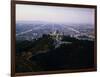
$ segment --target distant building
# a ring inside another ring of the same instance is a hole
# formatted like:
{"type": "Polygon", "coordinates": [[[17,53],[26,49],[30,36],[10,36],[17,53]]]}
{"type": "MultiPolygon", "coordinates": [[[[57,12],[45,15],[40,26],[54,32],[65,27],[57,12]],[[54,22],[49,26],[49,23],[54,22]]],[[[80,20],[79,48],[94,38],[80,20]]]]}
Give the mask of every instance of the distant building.
{"type": "Polygon", "coordinates": [[[54,38],[54,43],[56,49],[58,47],[62,44],[70,44],[72,42],[61,41],[63,38],[64,34],[63,33],[58,31],[59,30],[57,30],[53,32],[50,32],[49,36],[50,35],[53,40],[54,38]]]}
{"type": "Polygon", "coordinates": [[[51,31],[49,35],[55,40],[58,41],[62,40],[63,36],[63,33],[58,31],[57,29],[56,31],[52,32],[51,31]]]}

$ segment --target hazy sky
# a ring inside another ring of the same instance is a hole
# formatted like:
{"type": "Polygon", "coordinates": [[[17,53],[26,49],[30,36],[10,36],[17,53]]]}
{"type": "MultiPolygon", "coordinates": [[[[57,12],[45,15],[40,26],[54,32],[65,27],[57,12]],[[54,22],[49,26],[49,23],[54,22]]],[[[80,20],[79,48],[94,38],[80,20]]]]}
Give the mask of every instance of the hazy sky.
{"type": "Polygon", "coordinates": [[[94,9],[90,8],[81,8],[65,7],[48,6],[34,5],[30,5],[16,4],[16,20],[19,21],[43,21],[52,22],[59,23],[57,22],[62,23],[81,23],[94,24],[94,9]]]}

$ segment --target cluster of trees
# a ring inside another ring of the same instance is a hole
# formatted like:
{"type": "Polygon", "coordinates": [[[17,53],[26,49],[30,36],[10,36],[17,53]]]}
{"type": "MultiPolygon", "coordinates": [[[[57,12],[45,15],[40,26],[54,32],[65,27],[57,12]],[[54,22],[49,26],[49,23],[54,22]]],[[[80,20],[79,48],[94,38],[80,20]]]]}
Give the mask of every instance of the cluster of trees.
{"type": "Polygon", "coordinates": [[[96,66],[94,64],[94,41],[82,40],[80,40],[73,38],[65,36],[63,37],[62,41],[68,41],[73,43],[69,44],[63,44],[59,47],[58,48],[54,48],[54,43],[53,45],[54,40],[48,35],[43,35],[43,37],[36,39],[38,40],[28,41],[26,40],[22,41],[18,41],[17,39],[16,44],[16,72],[24,72],[28,71],[26,72],[35,71],[46,71],[55,70],[72,69],[77,68],[77,69],[79,68],[92,67],[96,66]],[[27,53],[28,51],[32,52],[32,53],[34,56],[31,57],[29,61],[28,61],[23,57],[22,56],[21,52],[25,52],[27,53]],[[46,50],[48,52],[44,53],[36,54],[39,50],[44,51],[46,50]],[[36,55],[34,55],[35,53],[36,55]]]}

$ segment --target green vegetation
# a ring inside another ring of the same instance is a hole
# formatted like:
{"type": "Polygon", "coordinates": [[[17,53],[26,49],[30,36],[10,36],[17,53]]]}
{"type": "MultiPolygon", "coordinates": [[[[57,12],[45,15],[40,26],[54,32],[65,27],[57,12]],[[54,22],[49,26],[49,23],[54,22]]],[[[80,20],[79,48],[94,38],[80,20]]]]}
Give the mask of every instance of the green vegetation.
{"type": "Polygon", "coordinates": [[[35,71],[33,72],[40,71],[54,70],[67,69],[81,68],[86,67],[91,67],[95,66],[94,63],[93,59],[94,55],[94,42],[92,41],[84,40],[80,40],[73,38],[65,36],[64,35],[62,41],[64,41],[73,42],[70,44],[62,44],[60,47],[56,48],[55,48],[54,44],[54,40],[48,35],[43,35],[43,37],[39,38],[36,40],[34,39],[31,41],[26,40],[22,41],[16,40],[16,72],[28,72],[35,71]]]}

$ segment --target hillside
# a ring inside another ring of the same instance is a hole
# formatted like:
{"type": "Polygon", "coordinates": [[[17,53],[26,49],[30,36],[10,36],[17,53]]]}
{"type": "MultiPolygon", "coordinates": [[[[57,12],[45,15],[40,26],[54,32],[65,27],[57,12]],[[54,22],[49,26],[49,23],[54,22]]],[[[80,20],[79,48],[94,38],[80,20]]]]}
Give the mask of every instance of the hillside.
{"type": "Polygon", "coordinates": [[[94,59],[94,41],[84,40],[77,40],[79,39],[63,36],[63,37],[62,41],[71,42],[73,43],[69,44],[61,44],[59,47],[55,48],[54,44],[54,40],[49,37],[51,36],[47,35],[43,35],[42,37],[37,39],[38,40],[32,40],[30,41],[26,40],[22,41],[20,40],[16,40],[16,72],[21,72],[42,71],[58,70],[69,69],[73,69],[77,68],[77,69],[79,68],[92,67],[96,66],[94,64],[93,57],[94,59]]]}

